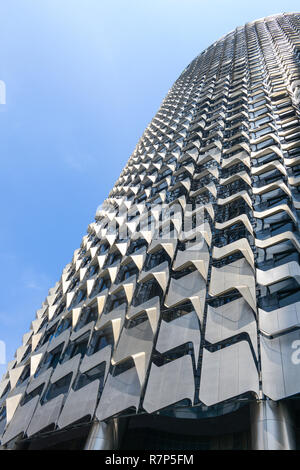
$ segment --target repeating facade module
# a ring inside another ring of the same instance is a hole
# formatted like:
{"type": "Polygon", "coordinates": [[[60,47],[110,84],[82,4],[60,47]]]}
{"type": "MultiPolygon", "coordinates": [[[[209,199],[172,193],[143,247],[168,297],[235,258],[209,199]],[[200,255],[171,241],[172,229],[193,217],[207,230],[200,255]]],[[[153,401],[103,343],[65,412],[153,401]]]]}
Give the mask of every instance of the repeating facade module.
{"type": "Polygon", "coordinates": [[[138,143],[110,194],[99,209],[80,246],[39,310],[0,383],[0,437],[2,448],[44,448],[62,445],[76,448],[149,449],[299,448],[300,372],[300,247],[299,224],[300,196],[300,13],[287,13],[261,19],[239,27],[216,42],[193,60],[176,81],[138,143]]]}

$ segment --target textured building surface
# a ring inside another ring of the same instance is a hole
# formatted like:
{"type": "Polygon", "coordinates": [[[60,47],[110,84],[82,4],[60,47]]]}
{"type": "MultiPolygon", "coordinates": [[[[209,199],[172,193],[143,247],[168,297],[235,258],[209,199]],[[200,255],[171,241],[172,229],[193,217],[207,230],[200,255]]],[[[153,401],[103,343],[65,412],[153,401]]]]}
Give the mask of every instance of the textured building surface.
{"type": "MultiPolygon", "coordinates": [[[[129,435],[137,445],[137,437],[153,428],[162,448],[208,448],[293,447],[297,438],[298,399],[300,392],[300,268],[299,264],[300,154],[300,13],[271,16],[239,27],[216,42],[193,60],[176,81],[140,140],[110,194],[97,213],[73,258],[37,313],[0,384],[0,437],[2,446],[12,447],[19,438],[26,444],[74,432],[92,422],[104,423],[101,431],[107,442],[109,425],[127,420],[127,430],[119,447],[130,448],[129,435]],[[269,420],[296,429],[292,438],[289,432],[274,443],[267,441],[269,420]],[[260,422],[265,426],[261,435],[260,422]]],[[[160,447],[152,440],[149,445],[160,447]]]]}

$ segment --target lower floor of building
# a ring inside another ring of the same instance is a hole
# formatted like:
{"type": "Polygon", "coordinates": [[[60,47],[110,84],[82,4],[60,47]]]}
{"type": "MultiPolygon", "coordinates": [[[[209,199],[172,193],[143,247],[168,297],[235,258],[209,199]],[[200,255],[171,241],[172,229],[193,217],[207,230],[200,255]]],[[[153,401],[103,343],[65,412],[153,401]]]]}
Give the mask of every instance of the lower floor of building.
{"type": "Polygon", "coordinates": [[[176,411],[150,415],[145,413],[120,416],[105,423],[92,422],[87,419],[62,430],[48,429],[30,438],[22,437],[14,443],[13,449],[32,450],[106,450],[110,449],[122,451],[135,450],[188,451],[211,450],[289,449],[300,449],[300,402],[297,398],[284,403],[264,402],[239,404],[234,411],[226,412],[220,410],[197,418],[196,410],[177,407],[176,411]]]}

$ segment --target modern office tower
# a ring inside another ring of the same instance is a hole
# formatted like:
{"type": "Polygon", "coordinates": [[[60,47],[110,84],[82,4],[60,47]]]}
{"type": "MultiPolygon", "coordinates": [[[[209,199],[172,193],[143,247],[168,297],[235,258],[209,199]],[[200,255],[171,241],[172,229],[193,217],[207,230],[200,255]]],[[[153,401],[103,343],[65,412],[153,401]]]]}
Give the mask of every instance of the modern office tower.
{"type": "Polygon", "coordinates": [[[45,449],[65,448],[106,449],[291,449],[300,447],[300,269],[299,265],[300,155],[300,12],[271,16],[239,27],[210,46],[191,62],[176,81],[140,140],[111,192],[97,213],[73,258],[37,313],[0,385],[0,431],[2,448],[45,449]]]}

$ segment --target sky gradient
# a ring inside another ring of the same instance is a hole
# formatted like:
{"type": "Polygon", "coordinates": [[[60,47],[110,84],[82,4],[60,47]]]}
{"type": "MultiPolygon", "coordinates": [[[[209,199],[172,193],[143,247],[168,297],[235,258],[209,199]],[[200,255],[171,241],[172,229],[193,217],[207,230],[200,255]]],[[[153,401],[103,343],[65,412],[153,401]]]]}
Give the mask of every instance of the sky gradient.
{"type": "MultiPolygon", "coordinates": [[[[204,1],[200,0],[83,0],[1,0],[0,53],[0,79],[6,83],[6,105],[0,105],[0,152],[1,164],[0,205],[2,226],[0,233],[0,340],[5,341],[7,349],[7,361],[12,359],[17,348],[51,287],[57,282],[65,265],[70,261],[96,211],[97,206],[105,199],[149,122],[155,114],[172,84],[192,59],[213,42],[236,27],[249,21],[280,12],[299,11],[299,0],[270,0],[246,2],[223,0],[204,1]]],[[[7,367],[0,364],[0,377],[7,367]]]]}

